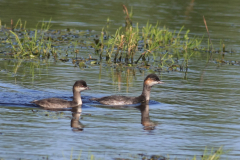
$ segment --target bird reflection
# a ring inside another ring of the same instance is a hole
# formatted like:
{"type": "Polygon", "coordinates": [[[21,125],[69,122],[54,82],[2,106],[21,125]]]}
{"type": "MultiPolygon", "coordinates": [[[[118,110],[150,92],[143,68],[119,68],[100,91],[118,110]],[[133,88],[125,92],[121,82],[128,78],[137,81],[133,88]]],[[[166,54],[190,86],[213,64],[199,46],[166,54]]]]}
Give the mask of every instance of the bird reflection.
{"type": "Polygon", "coordinates": [[[145,127],[142,129],[147,130],[153,130],[156,128],[154,127],[158,125],[157,124],[151,121],[149,115],[149,105],[145,103],[143,103],[135,108],[139,109],[141,112],[141,124],[145,127]]]}
{"type": "Polygon", "coordinates": [[[73,131],[83,131],[84,125],[79,121],[81,114],[82,110],[82,106],[80,104],[79,106],[73,107],[71,111],[72,111],[72,113],[71,126],[73,131]]]}

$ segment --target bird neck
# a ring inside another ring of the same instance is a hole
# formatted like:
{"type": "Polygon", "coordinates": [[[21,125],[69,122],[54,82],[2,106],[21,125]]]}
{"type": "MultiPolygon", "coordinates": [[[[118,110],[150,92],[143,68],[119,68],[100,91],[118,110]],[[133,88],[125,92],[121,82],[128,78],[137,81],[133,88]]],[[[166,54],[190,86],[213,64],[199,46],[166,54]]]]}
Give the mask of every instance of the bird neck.
{"type": "Polygon", "coordinates": [[[144,83],[143,88],[142,94],[139,96],[143,98],[146,103],[148,103],[150,99],[151,86],[149,86],[144,83]]]}
{"type": "Polygon", "coordinates": [[[77,91],[73,89],[73,101],[77,103],[77,105],[81,105],[82,103],[81,96],[80,92],[77,91]]]}

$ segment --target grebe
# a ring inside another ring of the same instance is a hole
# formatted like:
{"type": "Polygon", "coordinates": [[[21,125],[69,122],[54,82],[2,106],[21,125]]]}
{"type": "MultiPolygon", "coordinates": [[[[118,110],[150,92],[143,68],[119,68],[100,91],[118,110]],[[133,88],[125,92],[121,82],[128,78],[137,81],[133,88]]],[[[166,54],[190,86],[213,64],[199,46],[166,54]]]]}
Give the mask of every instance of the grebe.
{"type": "Polygon", "coordinates": [[[65,108],[74,107],[82,104],[82,102],[80,92],[85,90],[89,90],[89,88],[86,83],[85,81],[81,80],[78,81],[77,80],[73,86],[73,99],[72,101],[68,101],[63,99],[55,98],[51,98],[39,100],[35,100],[30,103],[32,103],[36,104],[41,107],[52,109],[65,108]]]}
{"type": "Polygon", "coordinates": [[[145,79],[143,85],[143,90],[141,95],[137,97],[131,97],[115,95],[111,96],[108,96],[100,98],[93,98],[89,99],[92,100],[100,102],[101,104],[110,105],[126,105],[140,103],[144,103],[148,104],[150,98],[150,94],[151,88],[153,85],[158,84],[165,83],[161,81],[160,81],[159,77],[155,74],[149,74],[145,79]]]}

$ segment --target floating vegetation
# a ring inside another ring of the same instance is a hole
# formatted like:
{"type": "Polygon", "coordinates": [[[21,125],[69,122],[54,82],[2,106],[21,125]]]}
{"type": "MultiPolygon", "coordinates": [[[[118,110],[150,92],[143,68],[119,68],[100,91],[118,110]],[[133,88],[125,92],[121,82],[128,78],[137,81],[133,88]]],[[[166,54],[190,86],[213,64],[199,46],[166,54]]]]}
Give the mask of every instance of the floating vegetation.
{"type": "Polygon", "coordinates": [[[33,113],[36,113],[41,116],[45,116],[51,119],[57,119],[66,118],[65,113],[64,112],[50,111],[47,110],[43,111],[36,110],[32,110],[33,113]]]}
{"type": "Polygon", "coordinates": [[[205,53],[209,54],[209,59],[212,59],[212,53],[216,53],[221,56],[215,59],[215,63],[225,63],[224,56],[227,53],[233,53],[226,51],[225,46],[221,40],[220,43],[220,50],[214,50],[213,47],[208,30],[205,18],[204,21],[209,36],[207,48],[201,46],[204,36],[200,37],[189,37],[190,30],[183,31],[184,27],[183,25],[180,30],[170,31],[166,26],[160,27],[160,24],[153,25],[147,22],[145,26],[139,27],[138,23],[133,24],[132,15],[132,10],[129,14],[127,7],[123,4],[123,10],[125,14],[125,27],[119,27],[113,35],[108,32],[109,24],[109,18],[107,21],[107,25],[99,35],[91,31],[84,31],[67,28],[66,30],[54,30],[50,29],[51,25],[51,20],[47,21],[43,21],[37,25],[35,29],[26,29],[26,20],[24,23],[19,19],[15,26],[11,19],[11,27],[1,26],[0,36],[4,47],[0,48],[0,55],[3,54],[11,58],[22,59],[42,60],[44,59],[65,62],[71,61],[74,65],[82,69],[94,65],[98,65],[101,63],[105,63],[113,67],[123,66],[128,67],[133,67],[143,69],[150,69],[154,71],[188,71],[188,64],[191,57],[201,55],[201,53],[205,53]]]}
{"type": "Polygon", "coordinates": [[[163,69],[164,67],[168,67],[172,68],[178,59],[185,59],[180,65],[175,65],[187,68],[187,63],[191,56],[195,54],[196,51],[200,50],[200,45],[202,41],[203,37],[201,39],[195,38],[190,39],[188,35],[191,30],[187,30],[183,36],[180,36],[182,31],[184,27],[183,27],[177,32],[171,32],[168,28],[164,27],[163,28],[159,27],[158,23],[154,26],[148,23],[140,29],[138,23],[133,27],[131,17],[132,13],[129,14],[127,9],[125,5],[123,5],[124,11],[126,15],[125,22],[125,28],[120,27],[116,32],[115,35],[109,36],[108,40],[104,40],[105,33],[108,32],[103,30],[100,37],[96,36],[96,40],[94,37],[95,47],[95,53],[99,55],[100,61],[105,55],[107,63],[111,61],[114,63],[123,63],[127,66],[137,66],[134,64],[139,64],[140,60],[142,60],[141,66],[147,67],[152,66],[152,62],[157,62],[156,68],[163,69]],[[191,55],[187,53],[191,51],[191,55]]]}
{"type": "Polygon", "coordinates": [[[45,57],[45,56],[49,58],[50,54],[50,53],[55,54],[56,52],[54,48],[52,47],[51,42],[51,38],[47,37],[46,36],[48,31],[50,27],[50,22],[52,21],[46,22],[42,22],[41,28],[39,29],[38,29],[30,30],[25,29],[26,25],[26,21],[24,27],[22,27],[23,25],[21,20],[19,19],[16,24],[15,27],[10,30],[7,30],[6,35],[7,33],[8,40],[7,38],[6,42],[11,44],[12,48],[12,50],[11,54],[12,54],[14,58],[21,58],[30,57],[28,58],[41,57],[39,56],[45,57]]]}
{"type": "MultiPolygon", "coordinates": [[[[156,155],[149,155],[145,154],[131,155],[132,154],[126,155],[118,154],[119,159],[118,157],[114,158],[111,159],[118,160],[130,159],[141,160],[169,160],[173,158],[169,158],[169,154],[168,156],[156,155]]],[[[198,156],[194,156],[192,160],[219,160],[223,154],[225,154],[222,147],[218,148],[220,149],[214,150],[212,149],[210,153],[209,152],[206,148],[203,154],[204,155],[198,156]]],[[[82,151],[79,152],[78,157],[77,155],[73,156],[73,148],[72,148],[69,160],[75,159],[78,160],[82,159],[82,151]]],[[[97,157],[92,154],[88,154],[88,158],[83,158],[85,159],[94,160],[100,158],[95,158],[97,157]]],[[[69,158],[67,157],[65,157],[64,153],[62,153],[64,158],[67,159],[69,158]]],[[[173,159],[177,160],[180,158],[175,158],[173,159]]],[[[183,159],[182,157],[181,159],[183,159]]]]}

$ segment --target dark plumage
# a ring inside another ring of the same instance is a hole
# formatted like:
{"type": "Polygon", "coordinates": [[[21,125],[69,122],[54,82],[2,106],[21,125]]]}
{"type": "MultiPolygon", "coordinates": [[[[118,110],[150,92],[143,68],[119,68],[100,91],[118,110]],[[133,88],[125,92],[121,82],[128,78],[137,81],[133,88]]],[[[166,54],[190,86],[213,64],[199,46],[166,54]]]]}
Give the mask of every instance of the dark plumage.
{"type": "Polygon", "coordinates": [[[73,99],[72,101],[68,101],[63,99],[55,98],[51,98],[39,100],[35,100],[30,103],[32,103],[36,104],[41,107],[53,109],[64,108],[74,107],[82,104],[82,102],[80,92],[89,89],[87,86],[86,82],[82,80],[78,81],[77,80],[73,86],[73,99]]]}
{"type": "Polygon", "coordinates": [[[150,94],[151,88],[153,85],[163,83],[156,74],[149,74],[145,79],[143,85],[143,90],[141,95],[137,97],[117,96],[119,95],[108,96],[100,98],[92,98],[91,100],[97,101],[101,103],[101,104],[112,105],[126,105],[140,103],[148,103],[150,98],[150,94]]]}

